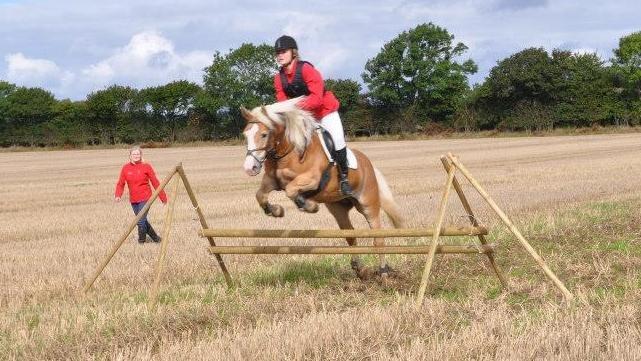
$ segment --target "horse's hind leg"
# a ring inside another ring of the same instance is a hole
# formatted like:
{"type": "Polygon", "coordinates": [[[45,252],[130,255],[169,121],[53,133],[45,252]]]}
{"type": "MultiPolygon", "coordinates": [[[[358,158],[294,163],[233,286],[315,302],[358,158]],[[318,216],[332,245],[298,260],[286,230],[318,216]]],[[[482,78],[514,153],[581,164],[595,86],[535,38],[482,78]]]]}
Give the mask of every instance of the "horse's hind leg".
{"type": "MultiPolygon", "coordinates": [[[[352,202],[344,200],[336,203],[325,203],[326,206],[329,211],[336,220],[341,230],[342,229],[354,229],[349,218],[349,211],[353,206],[352,202]]],[[[365,277],[364,271],[360,257],[357,255],[352,255],[351,266],[357,274],[359,278],[365,277]]],[[[349,246],[356,246],[357,242],[356,238],[345,238],[349,246]]]]}
{"type": "MultiPolygon", "coordinates": [[[[370,205],[356,204],[357,209],[366,219],[371,229],[380,229],[381,225],[380,206],[374,205],[370,205]]],[[[386,278],[391,270],[386,261],[385,254],[381,254],[379,257],[379,268],[378,273],[384,278],[386,278]]],[[[382,247],[386,244],[384,238],[374,238],[374,247],[382,247]]]]}

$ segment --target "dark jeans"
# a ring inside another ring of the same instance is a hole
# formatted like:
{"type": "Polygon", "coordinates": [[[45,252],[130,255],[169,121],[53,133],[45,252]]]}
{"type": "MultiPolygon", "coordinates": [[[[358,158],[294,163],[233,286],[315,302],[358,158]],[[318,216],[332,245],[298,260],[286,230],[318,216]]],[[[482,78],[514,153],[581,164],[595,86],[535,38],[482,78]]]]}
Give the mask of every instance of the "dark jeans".
{"type": "MultiPolygon", "coordinates": [[[[138,222],[138,234],[147,234],[147,233],[151,227],[151,225],[147,219],[147,213],[145,213],[145,214],[138,222]]],[[[138,215],[138,214],[142,208],[143,209],[145,206],[146,201],[136,203],[132,203],[130,207],[134,209],[134,214],[138,215]]]]}

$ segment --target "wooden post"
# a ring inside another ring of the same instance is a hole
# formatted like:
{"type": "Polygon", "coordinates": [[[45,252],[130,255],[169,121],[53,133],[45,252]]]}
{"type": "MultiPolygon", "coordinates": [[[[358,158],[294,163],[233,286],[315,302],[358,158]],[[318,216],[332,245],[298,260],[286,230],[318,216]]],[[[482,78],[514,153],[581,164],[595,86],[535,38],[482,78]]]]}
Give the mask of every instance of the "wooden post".
{"type": "MultiPolygon", "coordinates": [[[[453,179],[453,186],[464,208],[468,215],[469,220],[474,227],[479,227],[479,224],[464,193],[462,187],[455,176],[453,179]]],[[[486,253],[489,262],[491,266],[498,278],[500,282],[505,289],[508,289],[509,287],[507,280],[496,264],[492,253],[486,253]]],[[[441,160],[446,172],[449,172],[453,165],[449,162],[445,156],[441,156],[441,160]]],[[[479,243],[486,246],[487,242],[483,234],[478,234],[479,243]]]]}
{"type": "Polygon", "coordinates": [[[440,205],[439,212],[435,227],[430,250],[425,265],[417,297],[417,305],[422,305],[426,288],[434,257],[437,247],[443,220],[455,171],[455,168],[452,167],[448,172],[447,180],[440,205]]]}
{"type": "MultiPolygon", "coordinates": [[[[181,178],[193,206],[198,215],[202,229],[207,229],[208,227],[206,220],[202,211],[199,207],[197,200],[189,182],[187,178],[181,163],[177,166],[177,171],[181,178]]],[[[223,274],[228,287],[232,288],[233,283],[230,275],[222,258],[219,254],[215,254],[215,258],[216,258],[223,274]]],[[[207,237],[209,242],[210,246],[216,246],[215,242],[212,237],[207,237]]]]}
{"type": "Polygon", "coordinates": [[[139,220],[147,213],[153,203],[161,192],[172,178],[177,171],[177,167],[176,165],[160,184],[158,188],[154,192],[143,208],[130,224],[127,230],[113,246],[102,262],[95,271],[93,276],[83,289],[83,293],[87,292],[118,250],[122,245],[136,225],[139,220]]]}
{"type": "Polygon", "coordinates": [[[508,228],[516,237],[522,245],[542,269],[546,275],[563,294],[566,300],[570,300],[574,297],[547,265],[540,255],[536,251],[527,241],[516,227],[502,210],[497,205],[487,193],[462,164],[450,153],[448,153],[448,160],[465,176],[501,219],[508,228]]]}
{"type": "Polygon", "coordinates": [[[173,188],[172,194],[169,199],[169,205],[168,203],[163,226],[161,246],[158,258],[155,271],[156,276],[149,294],[148,307],[150,311],[154,311],[156,306],[158,295],[158,291],[162,272],[164,267],[171,230],[171,225],[173,221],[174,210],[178,194],[178,186],[180,182],[180,178],[175,178],[173,188]]]}

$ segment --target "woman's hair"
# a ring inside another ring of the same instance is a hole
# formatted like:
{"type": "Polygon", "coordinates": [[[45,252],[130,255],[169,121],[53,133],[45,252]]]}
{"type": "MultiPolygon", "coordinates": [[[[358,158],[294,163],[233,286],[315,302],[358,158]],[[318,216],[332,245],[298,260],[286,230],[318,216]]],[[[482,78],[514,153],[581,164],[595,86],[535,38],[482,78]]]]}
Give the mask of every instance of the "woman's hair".
{"type": "Polygon", "coordinates": [[[299,51],[298,49],[291,49],[292,51],[292,58],[294,58],[298,60],[300,60],[300,56],[299,51]]]}
{"type": "Polygon", "coordinates": [[[139,151],[141,156],[141,163],[144,163],[144,159],[142,155],[143,155],[142,148],[138,145],[134,145],[129,149],[130,163],[131,161],[131,154],[135,151],[139,151]]]}

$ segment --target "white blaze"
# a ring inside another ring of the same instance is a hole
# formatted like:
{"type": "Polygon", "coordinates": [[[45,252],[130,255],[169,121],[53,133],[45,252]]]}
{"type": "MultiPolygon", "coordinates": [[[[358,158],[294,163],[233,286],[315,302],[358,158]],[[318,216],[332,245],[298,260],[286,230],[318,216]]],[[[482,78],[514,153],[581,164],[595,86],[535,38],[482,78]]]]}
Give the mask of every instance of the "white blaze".
{"type": "MultiPolygon", "coordinates": [[[[251,176],[258,174],[255,169],[256,168],[260,169],[259,167],[261,166],[253,156],[247,155],[243,165],[243,167],[246,173],[251,176]]],[[[255,138],[256,133],[260,130],[257,124],[253,124],[249,129],[244,132],[247,140],[247,149],[250,150],[256,149],[255,138]]]]}

